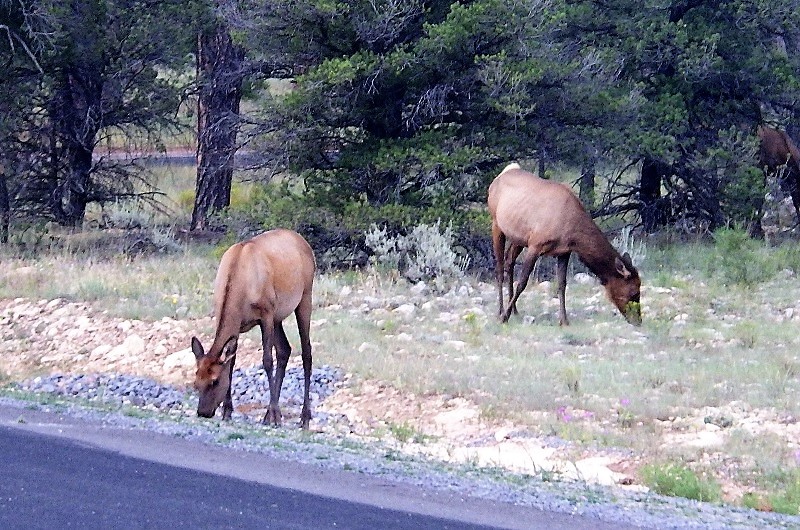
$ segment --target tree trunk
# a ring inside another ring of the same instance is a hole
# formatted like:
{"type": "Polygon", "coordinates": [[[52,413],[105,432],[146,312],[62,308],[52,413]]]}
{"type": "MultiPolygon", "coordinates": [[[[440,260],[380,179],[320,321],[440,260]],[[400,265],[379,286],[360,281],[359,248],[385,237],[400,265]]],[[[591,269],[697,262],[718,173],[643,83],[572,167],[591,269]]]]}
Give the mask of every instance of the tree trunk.
{"type": "Polygon", "coordinates": [[[92,165],[92,150],[76,142],[74,145],[68,146],[68,165],[66,177],[61,187],[61,224],[70,227],[81,228],[86,210],[92,165]]]}
{"type": "Polygon", "coordinates": [[[101,125],[102,87],[102,77],[99,72],[93,71],[83,66],[71,66],[66,69],[55,92],[51,107],[51,119],[55,133],[51,140],[51,154],[54,158],[51,162],[56,181],[51,200],[51,207],[57,222],[65,226],[80,227],[83,222],[91,188],[92,160],[95,139],[101,125]],[[62,174],[58,157],[63,156],[66,166],[62,174]],[[57,147],[60,141],[61,149],[57,147]]]}
{"type": "Polygon", "coordinates": [[[668,215],[665,203],[661,196],[661,188],[663,180],[668,170],[668,166],[662,162],[649,158],[645,158],[642,165],[639,194],[640,202],[640,213],[644,229],[646,233],[651,233],[655,231],[666,223],[668,215]]]}
{"type": "Polygon", "coordinates": [[[5,166],[0,164],[0,244],[7,244],[9,240],[10,222],[10,203],[5,166]]]}
{"type": "Polygon", "coordinates": [[[228,28],[219,23],[214,29],[200,34],[198,40],[197,73],[200,83],[198,102],[198,132],[196,193],[190,228],[194,230],[206,227],[209,216],[229,206],[236,148],[239,108],[242,90],[242,65],[244,58],[244,47],[233,43],[228,28]]]}
{"type": "Polygon", "coordinates": [[[594,161],[583,164],[579,181],[579,198],[586,208],[586,209],[590,211],[594,209],[596,200],[595,189],[595,184],[596,174],[594,161]]]}

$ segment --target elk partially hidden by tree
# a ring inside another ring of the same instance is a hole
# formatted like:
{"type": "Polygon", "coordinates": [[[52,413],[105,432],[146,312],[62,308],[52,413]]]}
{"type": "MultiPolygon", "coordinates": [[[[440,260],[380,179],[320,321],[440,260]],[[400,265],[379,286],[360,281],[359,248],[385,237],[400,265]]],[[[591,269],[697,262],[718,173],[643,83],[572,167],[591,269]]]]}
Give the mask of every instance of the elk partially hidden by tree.
{"type": "Polygon", "coordinates": [[[568,326],[565,304],[567,266],[571,254],[575,252],[579,258],[600,280],[610,300],[630,324],[641,325],[640,292],[640,277],[628,254],[620,255],[612,246],[569,187],[562,184],[542,179],[524,170],[516,163],[509,165],[497,176],[489,187],[488,204],[492,222],[492,237],[496,263],[496,278],[498,287],[499,315],[504,323],[515,310],[517,300],[526,286],[537,259],[541,256],[555,256],[557,260],[557,273],[559,300],[559,323],[568,326]],[[512,274],[515,259],[523,247],[527,247],[527,253],[523,261],[516,287],[510,286],[509,305],[504,309],[503,283],[506,264],[512,274]],[[506,244],[510,245],[508,261],[506,261],[506,244]]]}
{"type": "Polygon", "coordinates": [[[223,403],[223,419],[230,419],[233,411],[231,388],[238,336],[258,325],[262,334],[263,364],[267,376],[270,392],[270,400],[263,422],[277,425],[281,423],[281,413],[278,402],[291,348],[283,328],[283,321],[294,311],[299,332],[304,376],[304,397],[301,415],[301,427],[307,429],[311,418],[309,393],[312,362],[310,335],[310,323],[312,308],[312,288],[315,271],[315,262],[311,246],[298,234],[289,230],[279,229],[266,232],[246,241],[235,244],[224,253],[216,277],[214,287],[214,310],[216,329],[213,342],[207,353],[195,336],[190,343],[198,365],[194,385],[199,393],[198,416],[213,417],[219,405],[223,403]],[[273,345],[276,352],[277,368],[273,374],[273,345]]]}
{"type": "Polygon", "coordinates": [[[800,151],[789,136],[783,131],[764,125],[759,125],[757,133],[760,140],[759,161],[760,167],[764,170],[766,178],[775,177],[783,191],[789,194],[792,200],[798,220],[800,222],[800,151]]]}

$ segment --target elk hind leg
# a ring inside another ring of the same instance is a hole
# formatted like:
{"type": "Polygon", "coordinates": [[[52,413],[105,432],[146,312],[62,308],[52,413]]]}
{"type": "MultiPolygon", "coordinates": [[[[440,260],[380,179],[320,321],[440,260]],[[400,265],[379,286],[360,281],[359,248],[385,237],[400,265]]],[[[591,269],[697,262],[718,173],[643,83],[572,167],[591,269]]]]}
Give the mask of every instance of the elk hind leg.
{"type": "Polygon", "coordinates": [[[262,346],[263,350],[262,357],[263,366],[267,376],[269,388],[270,399],[266,413],[261,423],[276,425],[280,424],[280,412],[277,406],[277,397],[279,389],[276,390],[276,377],[273,368],[273,356],[272,351],[275,340],[275,332],[273,319],[269,316],[261,318],[260,325],[262,336],[262,346]]]}
{"type": "Polygon", "coordinates": [[[271,420],[275,426],[282,424],[282,415],[279,404],[280,396],[287,366],[291,353],[291,347],[285,333],[281,321],[274,324],[275,334],[274,332],[276,359],[275,385],[274,392],[271,392],[268,414],[271,414],[271,420]]]}
{"type": "MultiPolygon", "coordinates": [[[[523,247],[518,245],[511,244],[507,255],[508,263],[507,271],[508,277],[508,284],[509,298],[511,298],[514,292],[514,267],[517,259],[522,251],[523,247]]],[[[513,314],[518,314],[516,303],[512,303],[511,306],[513,314]]]]}

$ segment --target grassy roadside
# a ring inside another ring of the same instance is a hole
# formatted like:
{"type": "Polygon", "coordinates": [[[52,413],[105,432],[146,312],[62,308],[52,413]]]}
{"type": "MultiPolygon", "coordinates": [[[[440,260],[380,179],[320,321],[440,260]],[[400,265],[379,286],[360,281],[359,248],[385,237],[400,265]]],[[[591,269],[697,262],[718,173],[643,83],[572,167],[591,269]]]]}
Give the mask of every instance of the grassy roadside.
{"type": "MultiPolygon", "coordinates": [[[[798,457],[796,418],[800,417],[800,362],[799,349],[800,292],[791,248],[757,248],[741,259],[771,272],[753,281],[730,281],[738,275],[734,265],[721,265],[718,246],[699,243],[651,250],[642,269],[645,322],[641,328],[632,328],[611,310],[598,285],[571,283],[567,294],[572,326],[558,328],[552,287],[546,283],[531,287],[520,300],[520,316],[503,326],[494,318],[495,286],[465,277],[440,292],[411,290],[411,285],[395,275],[378,272],[321,274],[315,288],[315,357],[324,363],[342,367],[359,380],[381,380],[400,390],[420,395],[443,394],[463,397],[477,404],[486,420],[507,418],[545,435],[553,435],[585,447],[623,448],[640,454],[652,484],[663,493],[685,496],[686,471],[710,484],[697,483],[701,491],[715,491],[714,482],[736,483],[738,493],[726,495],[729,501],[761,509],[797,513],[798,457]],[[719,443],[707,447],[680,441],[705,432],[719,433],[719,443]],[[683,480],[670,481],[678,469],[683,480]]],[[[65,299],[87,301],[115,316],[155,321],[165,316],[189,319],[208,314],[219,249],[199,245],[137,257],[109,257],[103,251],[60,249],[28,256],[5,252],[0,260],[0,298],[65,299]]],[[[296,333],[289,324],[290,340],[296,343],[296,333]]]]}

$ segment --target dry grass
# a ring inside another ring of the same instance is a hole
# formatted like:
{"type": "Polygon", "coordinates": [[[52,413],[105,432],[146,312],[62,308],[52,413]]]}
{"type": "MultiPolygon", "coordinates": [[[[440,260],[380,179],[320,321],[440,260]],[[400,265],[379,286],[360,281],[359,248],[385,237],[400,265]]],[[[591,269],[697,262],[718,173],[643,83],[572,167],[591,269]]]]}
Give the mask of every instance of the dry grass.
{"type": "MultiPolygon", "coordinates": [[[[800,286],[795,273],[777,266],[774,277],[751,286],[723,285],[703,267],[712,258],[713,248],[697,244],[650,251],[642,270],[644,326],[630,327],[605,299],[598,285],[571,283],[566,296],[572,325],[563,329],[557,325],[557,303],[548,284],[531,285],[519,302],[520,314],[503,326],[496,320],[496,287],[470,278],[455,283],[448,293],[416,292],[409,283],[392,275],[354,272],[320,275],[316,280],[314,323],[315,362],[341,366],[360,380],[379,380],[416,395],[445,394],[467,398],[493,419],[506,418],[543,433],[557,435],[588,447],[610,446],[636,450],[647,461],[675,461],[702,469],[717,469],[738,481],[744,490],[780,489],[783,478],[797,475],[778,471],[797,468],[798,441],[791,436],[800,414],[800,286]],[[703,431],[710,422],[727,436],[722,446],[702,447],[664,441],[703,431]]],[[[89,301],[117,316],[155,320],[165,316],[189,318],[210,314],[211,286],[217,262],[213,247],[188,247],[177,253],[150,255],[131,259],[102,252],[59,250],[25,258],[7,253],[0,258],[0,297],[59,298],[89,301]]],[[[763,250],[765,257],[782,261],[785,250],[763,250]]],[[[298,343],[293,322],[286,327],[291,342],[298,343]]]]}

